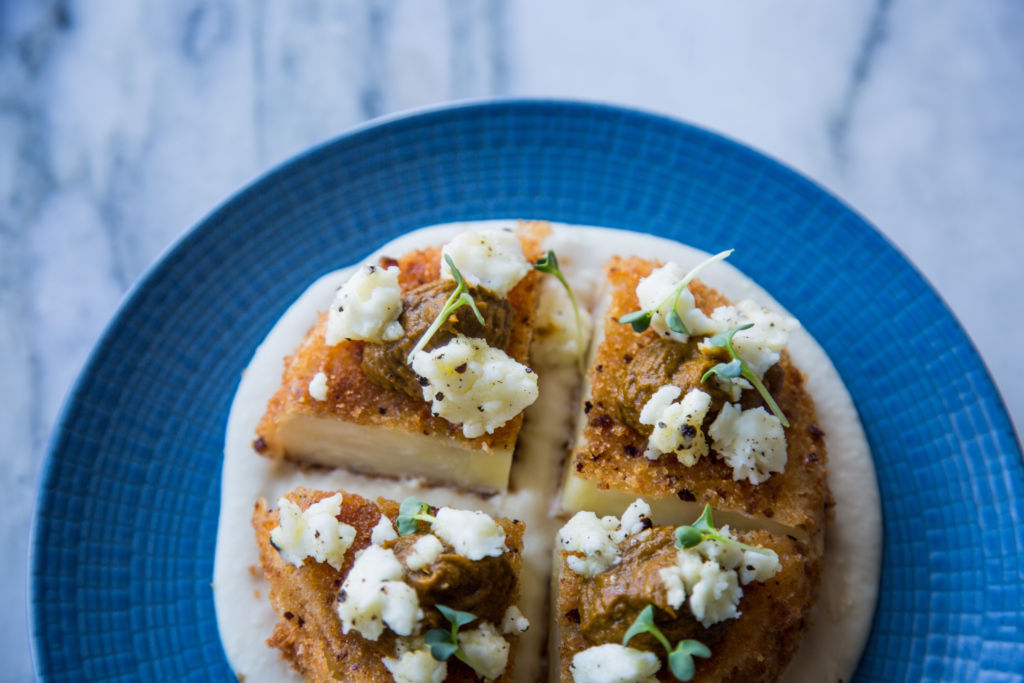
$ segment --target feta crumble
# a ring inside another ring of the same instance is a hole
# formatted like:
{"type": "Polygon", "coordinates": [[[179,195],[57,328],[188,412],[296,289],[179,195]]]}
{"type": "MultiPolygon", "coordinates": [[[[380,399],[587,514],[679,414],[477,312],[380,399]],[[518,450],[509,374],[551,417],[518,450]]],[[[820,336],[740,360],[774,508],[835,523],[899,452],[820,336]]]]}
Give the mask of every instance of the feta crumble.
{"type": "Polygon", "coordinates": [[[342,494],[338,493],[311,505],[304,511],[296,504],[284,497],[278,499],[278,525],[271,531],[270,540],[285,561],[297,567],[301,567],[306,557],[311,557],[317,562],[326,562],[336,569],[341,569],[346,552],[354,540],[356,533],[355,528],[336,519],[343,499],[342,494]]]}
{"type": "Polygon", "coordinates": [[[435,660],[428,649],[418,649],[403,652],[396,658],[383,658],[384,665],[393,676],[395,683],[442,683],[447,676],[447,662],[435,660]]]}
{"type": "Polygon", "coordinates": [[[531,625],[529,621],[515,604],[508,607],[502,621],[502,634],[508,634],[521,633],[527,631],[531,625]]]}
{"type": "Polygon", "coordinates": [[[613,643],[590,647],[574,655],[571,668],[574,683],[656,683],[655,673],[660,669],[660,661],[655,654],[613,643]]]}
{"type": "Polygon", "coordinates": [[[406,566],[413,571],[417,571],[432,564],[443,551],[443,546],[440,540],[432,534],[426,534],[417,539],[412,546],[409,553],[406,558],[406,566]]]}
{"type": "Polygon", "coordinates": [[[458,510],[443,506],[437,511],[432,527],[434,534],[454,548],[457,553],[475,561],[487,556],[498,557],[509,549],[505,546],[505,533],[502,527],[488,515],[478,511],[458,510]]]}
{"type": "Polygon", "coordinates": [[[402,311],[401,292],[398,282],[399,268],[395,266],[384,268],[374,265],[362,265],[337,292],[329,310],[324,342],[330,347],[344,340],[363,340],[375,342],[390,341],[400,338],[404,332],[398,319],[402,311]]]}
{"type": "Polygon", "coordinates": [[[535,318],[531,351],[531,356],[541,367],[554,367],[573,364],[586,349],[579,346],[586,347],[592,331],[592,320],[590,315],[584,308],[579,310],[582,330],[577,330],[575,309],[567,292],[560,282],[552,277],[542,278],[535,318]]]}
{"type": "Polygon", "coordinates": [[[327,378],[326,374],[322,372],[318,372],[311,380],[308,387],[309,393],[311,397],[318,401],[325,401],[327,398],[327,378]]]}
{"type": "Polygon", "coordinates": [[[510,649],[508,641],[498,633],[497,629],[491,624],[483,621],[478,628],[467,631],[460,631],[457,636],[458,646],[467,663],[479,674],[488,679],[494,679],[499,677],[506,667],[510,649]]]}
{"type": "Polygon", "coordinates": [[[649,521],[650,509],[649,505],[641,499],[637,499],[624,512],[621,520],[611,515],[599,519],[593,512],[583,511],[576,513],[559,531],[558,539],[563,550],[572,553],[582,553],[583,557],[576,555],[567,556],[566,561],[569,568],[577,574],[590,578],[621,561],[621,557],[618,544],[628,536],[646,532],[651,526],[649,521]]]}
{"type": "MultiPolygon", "coordinates": [[[[762,307],[752,300],[742,300],[734,306],[719,307],[712,312],[711,318],[726,330],[748,324],[754,324],[749,329],[738,331],[733,337],[732,346],[736,354],[759,379],[763,379],[764,373],[779,361],[781,353],[788,343],[790,331],[799,327],[799,323],[791,317],[775,313],[762,307]]],[[[752,389],[751,383],[741,377],[729,378],[716,375],[714,379],[720,389],[726,392],[732,401],[738,401],[743,390],[752,389]]]]}
{"type": "Polygon", "coordinates": [[[371,531],[371,543],[374,545],[381,545],[388,541],[396,539],[398,535],[392,522],[386,515],[382,514],[377,523],[371,531]]]}
{"type": "MultiPolygon", "coordinates": [[[[679,609],[688,598],[691,612],[705,628],[724,620],[740,616],[737,608],[743,592],[739,584],[746,585],[755,580],[764,581],[775,575],[780,569],[779,559],[774,553],[770,554],[745,549],[708,538],[692,548],[677,550],[677,564],[660,570],[659,575],[665,586],[667,602],[675,609],[679,609]]],[[[728,538],[734,538],[727,525],[717,532],[728,538]]]]}
{"type": "Polygon", "coordinates": [[[738,404],[726,403],[708,431],[715,449],[725,462],[733,468],[733,479],[737,481],[745,479],[756,485],[766,481],[772,474],[784,471],[787,461],[787,446],[783,428],[779,420],[762,407],[745,410],[741,410],[738,404]]]}
{"type": "Polygon", "coordinates": [[[395,633],[401,636],[409,636],[423,617],[416,591],[401,580],[403,576],[403,570],[393,551],[371,544],[359,553],[341,588],[337,605],[337,612],[341,620],[343,634],[354,629],[369,640],[376,641],[383,631],[385,624],[395,633]]]}
{"type": "MultiPolygon", "coordinates": [[[[689,339],[689,335],[671,331],[667,325],[666,317],[671,310],[674,302],[670,300],[660,307],[655,309],[667,298],[687,274],[675,262],[669,262],[641,280],[635,290],[642,311],[656,309],[651,319],[650,327],[663,337],[685,342],[689,339]]],[[[687,286],[682,291],[676,303],[676,310],[689,334],[698,335],[711,335],[727,329],[722,322],[711,319],[697,307],[692,293],[687,286]]]]}
{"type": "Polygon", "coordinates": [[[682,392],[681,387],[666,385],[658,389],[644,405],[639,416],[640,423],[654,426],[644,454],[649,459],[656,459],[663,454],[675,454],[680,463],[690,467],[709,452],[702,425],[711,403],[710,394],[695,388],[691,389],[679,403],[672,403],[682,392]]]}
{"type": "Polygon", "coordinates": [[[535,401],[538,395],[537,376],[531,369],[509,357],[504,351],[488,346],[484,340],[458,336],[434,350],[417,352],[412,361],[412,369],[427,382],[423,386],[423,399],[431,403],[432,413],[454,424],[461,424],[464,436],[470,438],[492,433],[535,401]]]}
{"type": "Polygon", "coordinates": [[[468,284],[481,286],[504,297],[533,267],[526,259],[519,238],[511,230],[486,229],[461,233],[442,248],[441,278],[454,279],[450,268],[444,256],[449,256],[468,284]]]}

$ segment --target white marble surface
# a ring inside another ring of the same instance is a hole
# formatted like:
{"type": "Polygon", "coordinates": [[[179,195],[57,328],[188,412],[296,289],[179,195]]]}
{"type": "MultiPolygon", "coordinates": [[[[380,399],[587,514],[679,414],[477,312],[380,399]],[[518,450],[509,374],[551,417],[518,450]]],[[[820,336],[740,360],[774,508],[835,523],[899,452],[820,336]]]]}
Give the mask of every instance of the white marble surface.
{"type": "Polygon", "coordinates": [[[30,678],[24,608],[29,519],[45,443],[65,393],[123,293],[174,239],[242,185],[278,162],[365,119],[411,107],[459,98],[495,95],[579,97],[638,106],[680,117],[739,139],[787,163],[831,189],[874,223],[919,267],[957,314],[993,372],[1017,426],[1024,423],[1024,303],[1024,115],[1024,4],[1012,0],[971,3],[936,0],[698,2],[694,0],[597,1],[593,0],[336,0],[111,0],[99,3],[0,1],[0,425],[7,442],[0,453],[9,498],[0,527],[4,552],[0,590],[0,680],[30,678]]]}

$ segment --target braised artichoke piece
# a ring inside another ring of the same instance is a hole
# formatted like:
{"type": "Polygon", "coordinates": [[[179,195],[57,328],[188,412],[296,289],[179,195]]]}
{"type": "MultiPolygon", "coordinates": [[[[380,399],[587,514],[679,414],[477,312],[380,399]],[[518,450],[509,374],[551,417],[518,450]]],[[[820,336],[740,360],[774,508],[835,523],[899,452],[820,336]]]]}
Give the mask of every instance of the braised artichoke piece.
{"type": "MultiPolygon", "coordinates": [[[[367,343],[364,348],[361,364],[362,370],[371,381],[382,387],[404,393],[417,400],[422,399],[422,389],[417,377],[407,362],[408,354],[444,308],[445,302],[457,285],[453,280],[435,280],[416,287],[402,296],[403,309],[399,319],[405,335],[394,341],[379,344],[367,343]]],[[[513,308],[507,300],[486,289],[470,286],[469,291],[485,321],[482,326],[469,307],[463,307],[452,313],[430,340],[425,350],[430,350],[444,345],[459,333],[472,338],[482,338],[492,347],[503,349],[508,345],[514,318],[513,308]]]]}
{"type": "MultiPolygon", "coordinates": [[[[692,388],[698,388],[711,394],[714,400],[718,393],[709,383],[701,384],[701,378],[714,361],[698,351],[697,341],[681,342],[668,339],[657,339],[640,350],[628,365],[626,381],[618,407],[621,420],[644,436],[650,436],[654,426],[641,424],[639,418],[644,406],[658,389],[666,385],[675,385],[681,387],[683,396],[692,388]]],[[[715,407],[721,404],[720,399],[715,407]]]]}
{"type": "Polygon", "coordinates": [[[507,608],[504,599],[516,591],[516,577],[513,569],[505,554],[497,557],[490,556],[474,561],[462,555],[447,551],[441,553],[433,562],[419,570],[408,569],[407,558],[414,543],[420,539],[421,535],[405,534],[383,545],[392,548],[404,568],[404,581],[417,592],[420,605],[425,611],[424,628],[447,628],[449,625],[438,611],[425,609],[440,604],[458,610],[473,613],[483,621],[500,624],[507,608]]]}

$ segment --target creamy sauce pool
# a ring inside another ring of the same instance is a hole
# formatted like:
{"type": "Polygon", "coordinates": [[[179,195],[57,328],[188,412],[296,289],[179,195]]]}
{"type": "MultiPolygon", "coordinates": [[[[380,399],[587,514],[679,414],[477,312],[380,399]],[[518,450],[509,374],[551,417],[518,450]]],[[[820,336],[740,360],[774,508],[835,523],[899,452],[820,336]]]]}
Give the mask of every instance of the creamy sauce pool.
{"type": "MultiPolygon", "coordinates": [[[[301,680],[266,643],[277,617],[268,599],[250,519],[254,502],[262,496],[274,507],[279,496],[299,486],[328,490],[344,489],[371,499],[380,496],[400,501],[411,494],[433,504],[482,510],[488,513],[523,520],[527,524],[519,606],[533,625],[519,640],[515,681],[538,681],[547,677],[542,668],[547,624],[552,546],[562,520],[554,516],[564,450],[576,411],[577,378],[572,368],[538,369],[541,396],[527,411],[512,469],[510,492],[485,498],[443,487],[425,487],[417,480],[397,481],[360,476],[341,470],[304,470],[289,462],[273,462],[257,455],[251,447],[256,425],[281,380],[284,356],[291,354],[348,276],[349,268],[322,276],[292,305],[268,335],[245,370],[228,418],[213,586],[218,625],[225,652],[234,671],[251,683],[301,680]]],[[[807,387],[816,404],[819,425],[825,431],[829,457],[829,481],[836,504],[834,521],[828,525],[821,591],[808,634],[782,680],[786,682],[850,680],[868,635],[876,599],[882,538],[880,503],[874,469],[865,437],[851,399],[828,357],[805,330],[792,332],[788,351],[807,376],[807,387]]],[[[704,252],[653,236],[610,229],[555,225],[546,246],[553,248],[582,305],[593,304],[600,287],[603,263],[613,255],[636,255],[679,263],[685,270],[708,256],[704,252]]],[[[726,262],[703,272],[701,279],[734,301],[749,298],[777,311],[786,310],[754,282],[726,262]]],[[[378,250],[366,261],[446,242],[461,230],[512,225],[511,220],[439,225],[404,235],[378,250]]]]}

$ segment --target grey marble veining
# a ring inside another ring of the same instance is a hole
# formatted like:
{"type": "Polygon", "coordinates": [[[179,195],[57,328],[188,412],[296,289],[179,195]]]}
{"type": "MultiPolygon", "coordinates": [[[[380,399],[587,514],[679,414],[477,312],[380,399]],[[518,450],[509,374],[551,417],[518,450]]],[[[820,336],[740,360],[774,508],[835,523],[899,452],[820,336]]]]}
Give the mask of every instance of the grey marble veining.
{"type": "Polygon", "coordinates": [[[0,593],[0,679],[25,681],[30,675],[24,617],[27,529],[46,440],[67,389],[125,291],[171,242],[236,190],[275,164],[370,117],[452,99],[498,95],[578,97],[628,104],[677,116],[751,144],[816,179],[866,216],[916,264],[954,310],[986,359],[1018,425],[1024,423],[1024,361],[1016,348],[1024,338],[1024,267],[1024,115],[1024,5],[1008,0],[979,3],[917,0],[709,3],[652,0],[639,4],[605,0],[351,0],[219,0],[76,2],[0,2],[0,373],[2,464],[9,475],[11,504],[0,526],[4,583],[0,593]]]}

